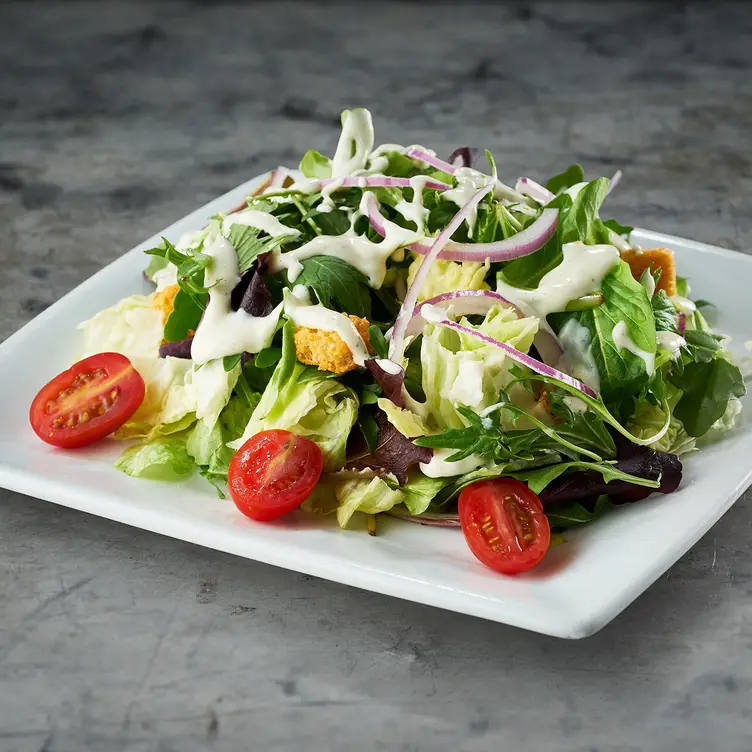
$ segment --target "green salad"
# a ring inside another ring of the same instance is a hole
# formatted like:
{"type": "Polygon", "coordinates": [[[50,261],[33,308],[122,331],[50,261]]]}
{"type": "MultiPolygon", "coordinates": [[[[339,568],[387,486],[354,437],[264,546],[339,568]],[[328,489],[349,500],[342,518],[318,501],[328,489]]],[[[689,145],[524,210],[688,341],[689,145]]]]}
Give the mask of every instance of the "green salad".
{"type": "Polygon", "coordinates": [[[204,227],[149,248],[145,274],[155,287],[152,293],[128,297],[82,324],[85,356],[109,352],[124,354],[144,381],[144,398],[113,435],[131,442],[115,464],[123,473],[153,481],[183,481],[196,472],[253,519],[272,519],[300,506],[308,514],[332,514],[343,529],[363,514],[372,534],[382,514],[426,524],[461,527],[475,556],[500,572],[524,571],[542,559],[553,531],[586,523],[621,505],[675,490],[681,482],[681,457],[734,427],[746,385],[723,337],[708,325],[706,301],[692,301],[688,281],[678,274],[671,249],[641,249],[629,242],[631,228],[601,216],[618,177],[587,180],[577,164],[542,184],[524,176],[509,186],[499,179],[492,155],[463,146],[445,160],[424,146],[376,145],[370,112],[359,108],[342,114],[342,133],[333,157],[307,151],[296,171],[280,167],[259,180],[242,203],[208,219],[204,227]]]}

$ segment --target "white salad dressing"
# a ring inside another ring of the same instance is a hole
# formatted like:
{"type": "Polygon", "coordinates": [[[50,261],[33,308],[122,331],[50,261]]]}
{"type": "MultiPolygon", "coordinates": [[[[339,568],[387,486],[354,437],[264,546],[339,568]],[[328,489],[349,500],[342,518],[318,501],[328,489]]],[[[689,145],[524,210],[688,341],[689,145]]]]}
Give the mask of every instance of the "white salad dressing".
{"type": "Polygon", "coordinates": [[[679,356],[681,348],[686,345],[686,340],[680,335],[676,333],[668,331],[660,331],[656,333],[657,345],[662,350],[669,351],[674,359],[679,356]]]}
{"type": "Polygon", "coordinates": [[[669,298],[672,303],[677,310],[686,314],[693,314],[697,309],[693,301],[685,297],[676,295],[669,298]]]}
{"type": "Polygon", "coordinates": [[[640,284],[647,290],[648,298],[652,298],[655,292],[656,286],[655,278],[652,273],[650,269],[645,269],[640,279],[640,284]]]}
{"type": "Polygon", "coordinates": [[[627,325],[624,321],[620,321],[614,327],[612,331],[612,338],[618,351],[626,350],[644,361],[648,376],[652,375],[655,369],[655,354],[643,350],[636,345],[629,332],[627,325]]]}
{"type": "Polygon", "coordinates": [[[395,375],[399,374],[402,370],[399,364],[389,359],[375,359],[375,363],[385,372],[391,375],[395,375]]]}
{"type": "Polygon", "coordinates": [[[597,393],[600,389],[600,374],[592,352],[591,334],[589,329],[581,324],[575,319],[571,318],[564,325],[559,332],[559,339],[564,349],[563,362],[558,363],[563,370],[587,385],[597,393]]]}
{"type": "Polygon", "coordinates": [[[419,467],[426,477],[437,478],[461,475],[474,471],[486,465],[486,460],[481,457],[476,455],[472,455],[456,462],[447,461],[446,459],[458,451],[454,449],[434,449],[433,458],[427,463],[420,463],[419,467]]]}
{"type": "MultiPolygon", "coordinates": [[[[478,171],[468,167],[461,167],[455,171],[454,176],[457,181],[457,187],[443,192],[442,197],[454,203],[462,209],[470,199],[479,189],[488,184],[490,177],[478,171]]],[[[475,207],[466,219],[469,233],[472,234],[477,218],[477,207],[475,207]]]]}
{"type": "Polygon", "coordinates": [[[226,216],[222,222],[222,233],[227,234],[233,225],[240,225],[249,226],[265,232],[272,237],[283,235],[297,236],[300,234],[298,230],[284,225],[272,214],[262,211],[251,209],[246,209],[226,216]]]}
{"type": "Polygon", "coordinates": [[[370,112],[366,109],[356,109],[345,112],[340,138],[332,162],[332,177],[336,178],[349,175],[356,171],[364,168],[373,149],[374,131],[370,112]]]}
{"type": "MultiPolygon", "coordinates": [[[[423,204],[423,193],[426,183],[432,179],[428,176],[416,176],[410,179],[410,185],[414,193],[412,201],[408,202],[403,199],[396,205],[395,210],[399,213],[406,219],[415,223],[419,234],[425,235],[425,223],[428,213],[423,204]]],[[[447,191],[443,195],[447,196],[447,191]]]]}
{"type": "Polygon", "coordinates": [[[335,205],[332,197],[332,193],[341,188],[344,182],[344,177],[335,180],[321,189],[321,193],[322,199],[316,210],[321,213],[329,213],[335,209],[335,205]]]}
{"type": "Polygon", "coordinates": [[[365,275],[374,289],[380,288],[384,281],[387,259],[398,249],[417,241],[420,236],[413,231],[407,230],[387,220],[382,221],[386,234],[380,243],[373,243],[365,236],[355,234],[354,227],[356,217],[367,213],[366,201],[370,193],[364,192],[358,213],[353,217],[350,229],[344,234],[337,236],[318,236],[297,249],[285,252],[276,250],[269,256],[270,271],[276,272],[286,268],[290,282],[294,282],[302,271],[302,261],[315,256],[323,255],[337,257],[355,267],[365,275]]]}
{"type": "Polygon", "coordinates": [[[170,263],[153,273],[152,280],[156,286],[156,292],[160,292],[173,285],[177,284],[177,267],[173,264],[170,263]]]}
{"type": "Polygon", "coordinates": [[[322,305],[312,305],[306,286],[296,285],[293,289],[291,294],[286,297],[284,304],[284,311],[287,317],[297,326],[334,332],[339,336],[351,352],[354,362],[362,367],[369,356],[365,343],[354,324],[346,315],[327,308],[322,305]]]}
{"type": "Polygon", "coordinates": [[[563,259],[561,264],[546,274],[541,280],[537,289],[531,290],[520,289],[501,280],[497,281],[497,292],[516,305],[519,303],[524,313],[528,309],[532,314],[543,320],[550,313],[565,311],[568,302],[599,289],[603,279],[613,268],[619,260],[619,253],[613,245],[586,245],[579,241],[563,245],[563,259]]]}
{"type": "Polygon", "coordinates": [[[244,352],[256,353],[271,344],[282,310],[282,304],[278,305],[270,314],[264,317],[255,317],[241,309],[233,312],[231,304],[231,294],[239,279],[238,259],[234,246],[219,234],[203,252],[213,259],[205,272],[205,283],[209,290],[209,301],[193,340],[191,348],[191,357],[196,364],[205,364],[210,360],[244,352]]]}

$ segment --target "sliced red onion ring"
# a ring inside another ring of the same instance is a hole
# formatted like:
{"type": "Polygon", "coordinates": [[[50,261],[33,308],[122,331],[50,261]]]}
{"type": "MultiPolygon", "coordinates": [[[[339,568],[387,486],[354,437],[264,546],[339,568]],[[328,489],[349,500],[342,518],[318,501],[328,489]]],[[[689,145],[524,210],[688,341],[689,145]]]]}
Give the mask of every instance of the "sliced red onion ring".
{"type": "MultiPolygon", "coordinates": [[[[369,176],[349,176],[342,178],[330,178],[317,181],[322,189],[333,184],[343,188],[354,187],[360,188],[375,187],[389,187],[412,188],[411,179],[376,175],[369,176]]],[[[424,183],[425,188],[429,189],[443,191],[448,190],[452,187],[445,183],[438,181],[429,179],[424,183]]]]}
{"type": "Polygon", "coordinates": [[[423,330],[424,322],[420,311],[427,305],[434,306],[446,310],[451,307],[454,316],[474,315],[485,315],[496,305],[508,305],[514,307],[519,317],[525,316],[513,303],[497,293],[486,290],[463,290],[455,292],[445,293],[426,300],[421,303],[414,308],[412,317],[405,331],[406,336],[417,335],[423,330]]]}
{"type": "Polygon", "coordinates": [[[268,188],[279,188],[283,187],[286,180],[289,175],[289,170],[282,166],[278,166],[272,173],[271,178],[267,187],[268,188]]]}
{"type": "Polygon", "coordinates": [[[404,345],[405,333],[413,314],[413,310],[417,303],[417,298],[432,265],[450,239],[452,235],[467,218],[484,197],[493,190],[493,181],[476,191],[435,239],[418,270],[413,281],[408,290],[395,322],[389,346],[389,358],[397,363],[401,362],[404,345]]]}
{"type": "MultiPolygon", "coordinates": [[[[507,261],[529,255],[542,248],[554,234],[557,226],[559,213],[557,209],[544,209],[536,220],[520,232],[506,239],[491,243],[456,243],[448,240],[438,257],[443,260],[482,262],[489,260],[493,262],[507,261]]],[[[369,219],[374,230],[384,236],[383,218],[376,207],[375,212],[369,211],[369,219]]],[[[433,246],[421,243],[414,243],[409,246],[410,251],[427,256],[433,246]]]]}
{"type": "Polygon", "coordinates": [[[424,162],[442,171],[453,175],[458,168],[452,164],[441,159],[421,149],[411,147],[404,153],[407,157],[424,162]]]}
{"type": "Polygon", "coordinates": [[[474,337],[485,344],[495,346],[502,350],[511,358],[522,365],[541,375],[556,379],[582,392],[592,398],[597,399],[597,394],[588,386],[568,374],[545,364],[507,344],[482,333],[477,330],[452,321],[446,318],[441,319],[437,318],[432,323],[448,327],[468,336],[474,337]]]}
{"type": "Polygon", "coordinates": [[[686,313],[681,311],[676,313],[677,330],[679,334],[684,334],[686,330],[686,313]]]}
{"type": "Polygon", "coordinates": [[[608,196],[616,186],[617,186],[621,179],[623,174],[621,170],[617,170],[611,179],[606,191],[605,196],[608,196]]]}
{"type": "Polygon", "coordinates": [[[554,193],[530,178],[526,177],[521,177],[517,182],[515,186],[515,190],[523,195],[529,196],[542,205],[546,205],[556,197],[554,193]]]}

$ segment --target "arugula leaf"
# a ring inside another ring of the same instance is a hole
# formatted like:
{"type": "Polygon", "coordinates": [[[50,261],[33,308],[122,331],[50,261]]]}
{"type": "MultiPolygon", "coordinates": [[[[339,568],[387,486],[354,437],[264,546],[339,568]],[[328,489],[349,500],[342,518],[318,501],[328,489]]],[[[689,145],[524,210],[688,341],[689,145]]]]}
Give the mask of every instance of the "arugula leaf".
{"type": "Polygon", "coordinates": [[[676,324],[677,320],[676,314],[676,310],[663,289],[656,290],[651,300],[651,305],[655,319],[655,325],[656,331],[663,331],[676,332],[677,328],[676,324]]]}
{"type": "Polygon", "coordinates": [[[633,278],[629,266],[623,261],[619,261],[616,267],[602,280],[603,303],[595,309],[551,317],[554,321],[563,323],[569,315],[576,317],[580,324],[588,328],[591,336],[591,350],[601,377],[601,393],[605,402],[618,401],[637,392],[648,380],[645,361],[625,349],[619,350],[615,345],[612,334],[614,327],[621,321],[625,322],[631,337],[637,347],[648,353],[656,353],[655,317],[645,288],[633,278]]]}
{"type": "Polygon", "coordinates": [[[299,168],[305,177],[315,179],[323,179],[331,177],[331,160],[327,157],[315,150],[308,150],[305,154],[300,163],[299,168]]]}
{"type": "Polygon", "coordinates": [[[255,355],[254,360],[255,366],[261,369],[274,367],[282,357],[282,349],[279,347],[270,346],[261,350],[255,355]]]}
{"type": "Polygon", "coordinates": [[[154,274],[167,266],[168,262],[164,257],[156,256],[152,256],[144,271],[144,275],[153,282],[154,274]]]}
{"type": "Polygon", "coordinates": [[[203,307],[198,304],[194,296],[187,293],[180,288],[173,301],[173,309],[170,313],[165,324],[163,336],[166,342],[178,342],[187,338],[190,332],[196,330],[203,314],[203,307]]]}
{"type": "Polygon", "coordinates": [[[293,234],[270,237],[260,237],[262,231],[252,227],[233,223],[230,228],[227,239],[235,248],[238,258],[239,274],[244,274],[250,269],[253,263],[259,255],[272,251],[292,238],[293,234]]]}
{"type": "Polygon", "coordinates": [[[685,340],[690,350],[690,355],[693,361],[703,363],[711,361],[718,350],[722,349],[721,337],[710,332],[698,330],[687,330],[684,335],[685,340]]]}
{"type": "Polygon", "coordinates": [[[511,477],[526,482],[532,492],[538,495],[555,480],[568,471],[585,471],[590,470],[600,473],[606,483],[618,480],[633,484],[653,488],[660,488],[659,481],[629,474],[618,469],[615,465],[615,461],[598,463],[575,461],[548,466],[541,468],[513,473],[511,477]]]}
{"type": "Polygon", "coordinates": [[[193,302],[203,311],[205,305],[205,301],[208,291],[204,283],[204,271],[211,262],[211,257],[198,251],[192,251],[185,253],[177,250],[167,238],[162,237],[162,245],[143,251],[148,255],[161,258],[177,267],[177,279],[180,289],[192,298],[193,302]]]}
{"type": "Polygon", "coordinates": [[[303,270],[295,281],[295,285],[304,285],[313,289],[319,302],[328,308],[368,319],[371,313],[370,289],[367,278],[358,270],[346,262],[334,256],[314,256],[302,262],[303,270]]]}
{"type": "Polygon", "coordinates": [[[621,236],[630,234],[634,228],[633,227],[620,224],[616,219],[611,219],[603,221],[604,226],[621,236]]]}
{"type": "Polygon", "coordinates": [[[603,242],[608,242],[608,235],[598,215],[600,207],[605,197],[609,182],[607,178],[598,178],[583,187],[572,202],[572,206],[561,221],[561,230],[560,237],[562,245],[570,242],[581,241],[587,244],[597,244],[603,242]]]}
{"type": "Polygon", "coordinates": [[[548,190],[556,194],[571,187],[576,184],[584,181],[584,171],[581,165],[577,164],[572,164],[565,170],[549,179],[545,185],[548,190]]]}
{"type": "Polygon", "coordinates": [[[357,423],[371,453],[377,449],[379,441],[379,426],[374,415],[373,408],[368,409],[361,406],[358,414],[357,423]]]}
{"type": "Polygon", "coordinates": [[[581,503],[576,501],[558,503],[550,505],[545,508],[545,513],[552,528],[567,528],[590,522],[602,516],[613,509],[613,505],[608,495],[602,494],[596,498],[594,505],[581,503]]]}
{"type": "Polygon", "coordinates": [[[747,392],[743,377],[738,367],[721,357],[716,357],[710,361],[687,363],[681,375],[672,375],[669,380],[676,386],[684,391],[674,410],[674,416],[679,419],[690,436],[698,437],[708,432],[715,422],[724,415],[729,401],[733,398],[740,398],[747,392]]]}

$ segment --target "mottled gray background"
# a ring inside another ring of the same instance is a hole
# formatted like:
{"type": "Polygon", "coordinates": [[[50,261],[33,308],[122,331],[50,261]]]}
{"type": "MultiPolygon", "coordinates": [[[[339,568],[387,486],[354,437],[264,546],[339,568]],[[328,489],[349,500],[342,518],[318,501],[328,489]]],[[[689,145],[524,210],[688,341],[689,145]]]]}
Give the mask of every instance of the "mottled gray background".
{"type": "MultiPolygon", "coordinates": [[[[463,142],[488,146],[508,179],[525,172],[541,179],[577,159],[592,173],[626,172],[610,208],[624,221],[746,251],[752,249],[752,14],[745,3],[553,3],[549,4],[289,3],[1,3],[0,23],[0,338],[8,335],[78,283],[138,242],[198,205],[277,163],[295,164],[306,148],[334,149],[340,109],[365,105],[373,109],[379,141],[424,142],[445,153],[463,142]]],[[[15,494],[0,491],[0,752],[192,752],[202,750],[562,750],[573,752],[748,750],[752,747],[752,580],[749,494],[703,540],[615,622],[585,642],[565,642],[324,582],[131,529],[15,494]]]]}

